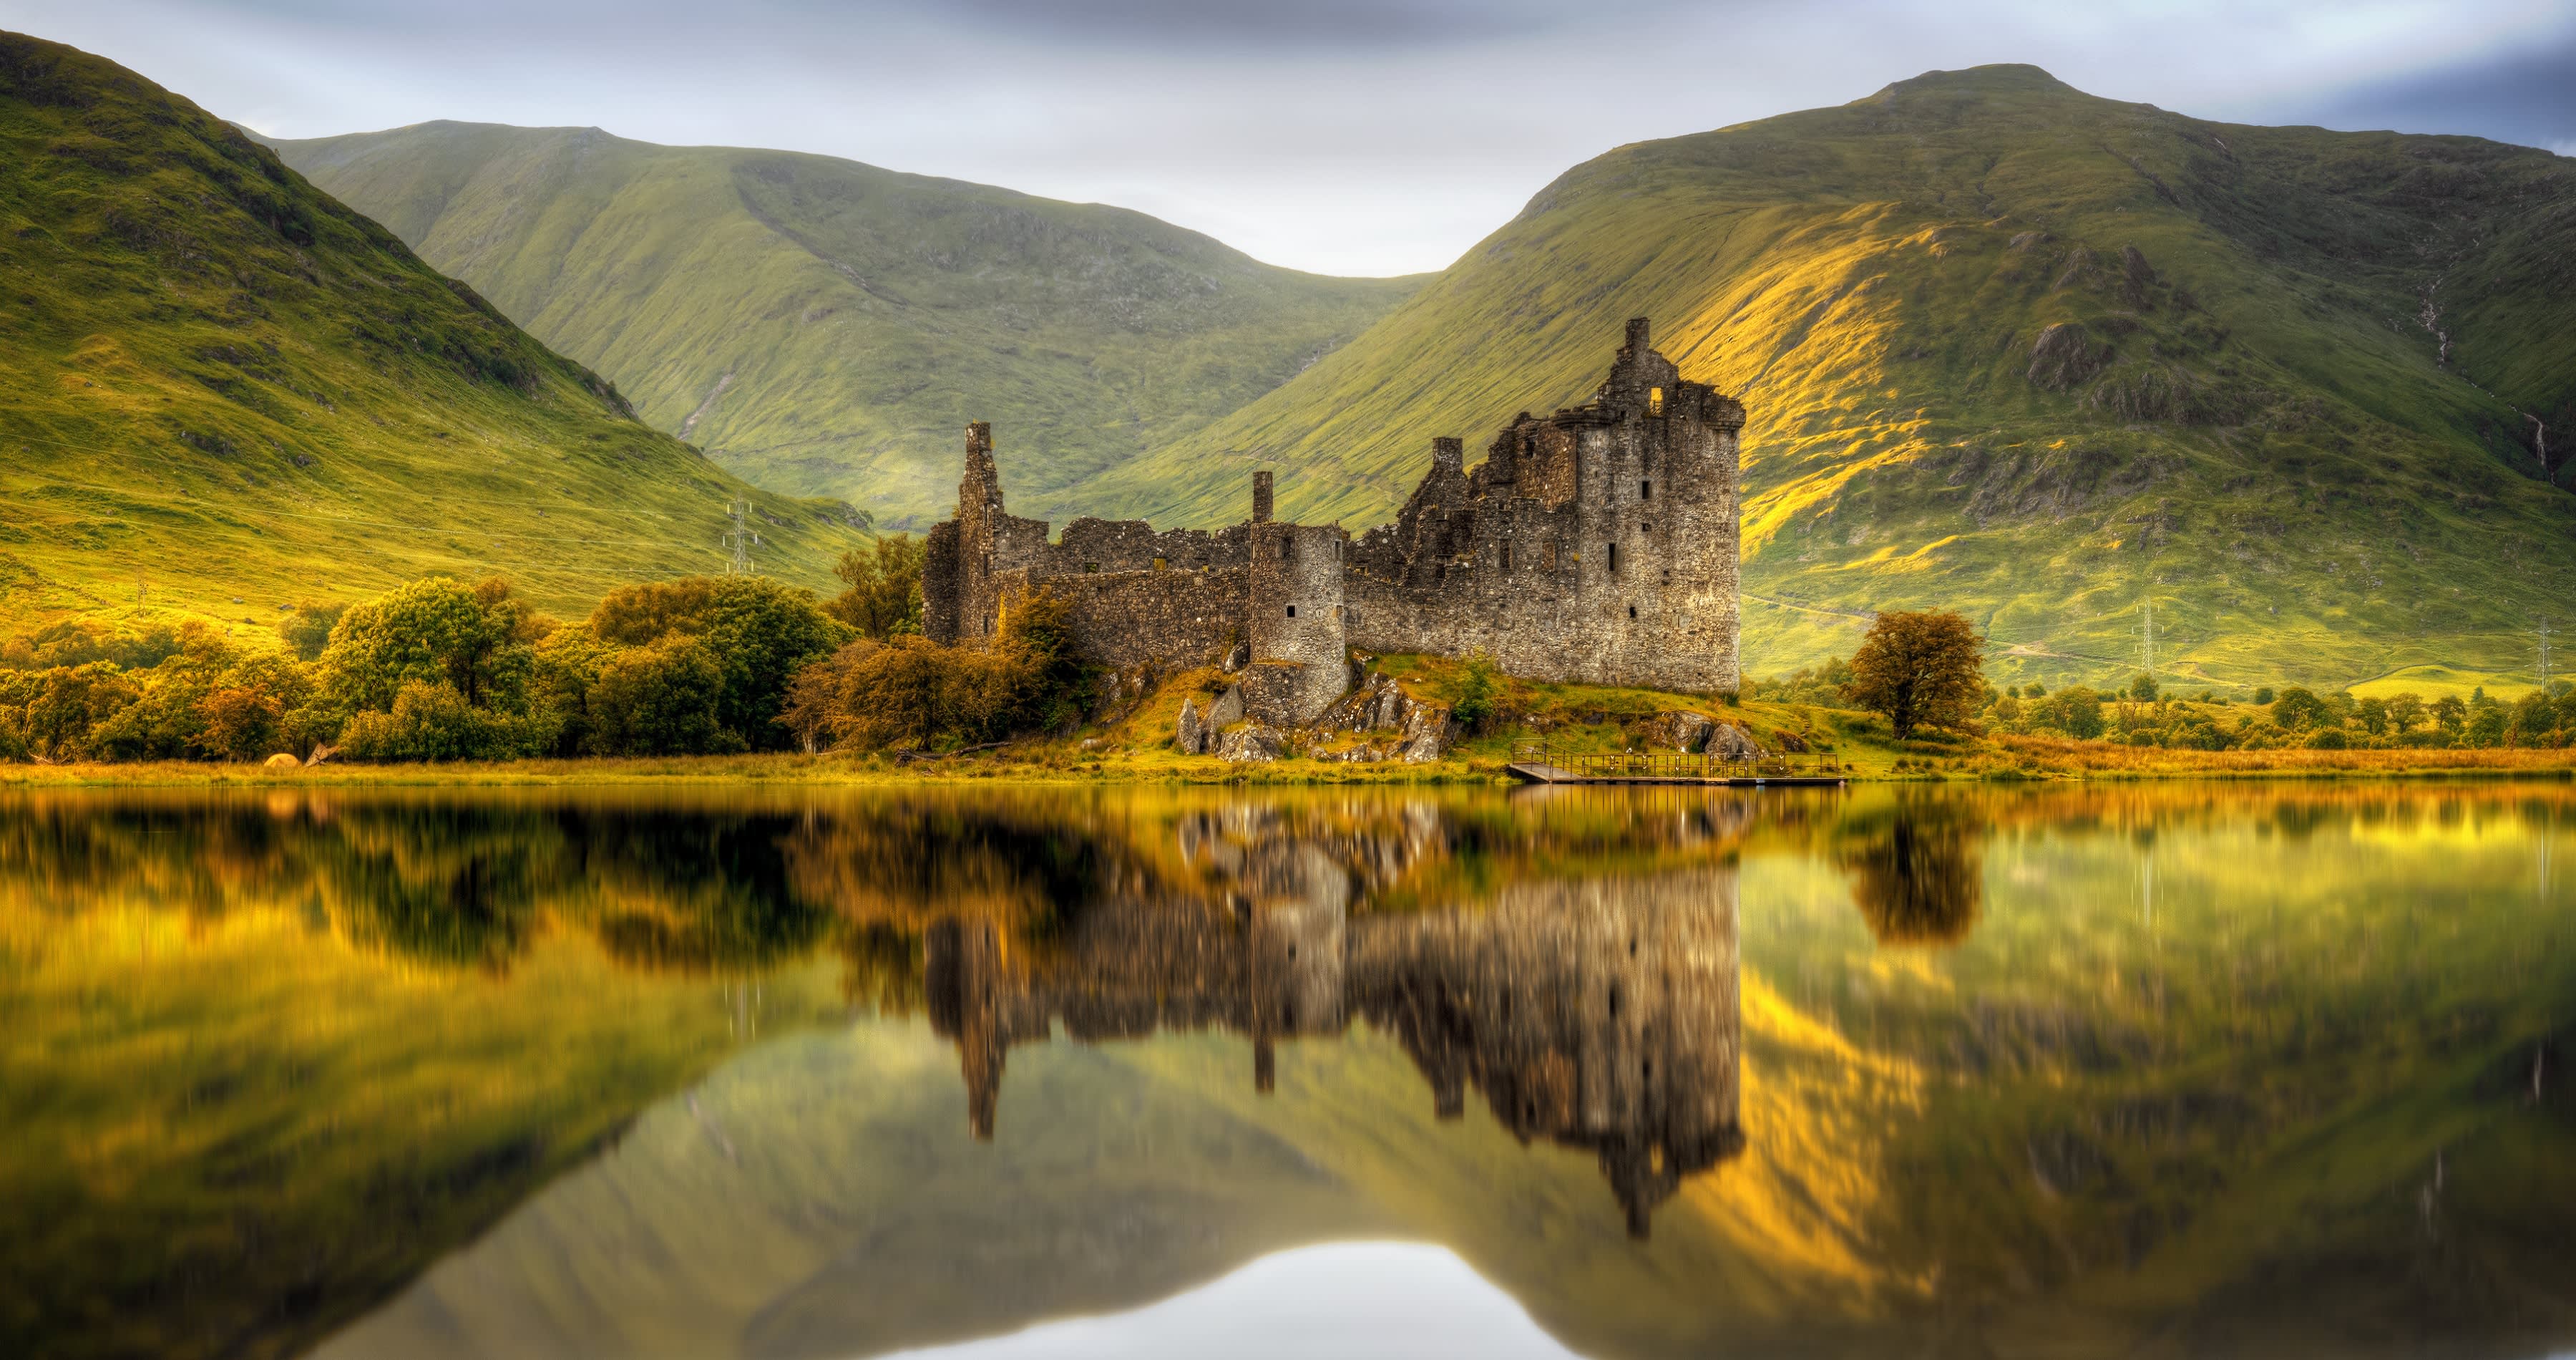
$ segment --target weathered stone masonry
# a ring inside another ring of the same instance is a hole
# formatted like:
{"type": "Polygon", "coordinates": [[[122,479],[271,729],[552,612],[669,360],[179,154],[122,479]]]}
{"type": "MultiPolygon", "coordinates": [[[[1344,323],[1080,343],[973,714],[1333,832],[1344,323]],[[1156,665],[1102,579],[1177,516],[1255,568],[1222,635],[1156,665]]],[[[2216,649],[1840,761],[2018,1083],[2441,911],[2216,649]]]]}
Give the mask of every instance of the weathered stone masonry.
{"type": "Polygon", "coordinates": [[[1543,417],[1520,414],[1496,436],[1471,472],[1458,439],[1435,440],[1431,469],[1396,519],[1353,540],[1339,525],[1296,525],[1272,519],[1270,474],[1256,473],[1252,519],[1219,531],[1155,531],[1142,521],[1076,520],[1052,543],[1047,523],[1006,513],[985,424],[970,425],[957,517],[932,529],[924,585],[926,631],[937,641],[968,641],[993,635],[1013,597],[1044,585],[1068,601],[1087,649],[1104,664],[1200,664],[1247,644],[1246,708],[1288,725],[1309,722],[1348,686],[1346,648],[1385,652],[1491,653],[1505,672],[1533,679],[1638,685],[1694,692],[1733,691],[1739,683],[1740,402],[1682,376],[1650,343],[1647,321],[1635,320],[1593,400],[1543,417]]]}

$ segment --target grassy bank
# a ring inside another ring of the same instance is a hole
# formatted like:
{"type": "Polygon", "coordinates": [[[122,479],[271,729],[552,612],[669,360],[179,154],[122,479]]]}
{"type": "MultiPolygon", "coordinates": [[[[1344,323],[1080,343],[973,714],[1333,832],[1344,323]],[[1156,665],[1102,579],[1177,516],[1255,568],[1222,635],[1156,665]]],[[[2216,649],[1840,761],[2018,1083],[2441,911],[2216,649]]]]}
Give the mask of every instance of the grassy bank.
{"type": "MultiPolygon", "coordinates": [[[[1647,730],[1666,710],[1699,711],[1742,727],[1769,751],[1807,749],[1788,758],[1800,773],[1819,768],[1866,782],[2027,781],[2183,778],[2576,776],[2576,749],[2501,748],[2301,749],[2197,751],[2045,736],[1930,733],[1897,743],[1880,718],[1819,705],[1753,700],[1727,704],[1693,696],[1595,686],[1506,684],[1494,729],[1465,738],[1440,760],[1354,762],[1333,756],[1347,739],[1275,761],[1240,764],[1178,752],[1171,739],[1180,704],[1211,678],[1195,671],[1171,678],[1113,720],[1064,736],[1025,739],[988,749],[944,754],[846,753],[559,759],[376,765],[347,763],[280,769],[250,763],[161,762],[0,765],[0,786],[440,787],[679,784],[822,785],[1183,783],[1261,785],[1503,784],[1516,746],[1542,740],[1560,755],[1649,749],[1647,730]]],[[[1392,657],[1388,669],[1415,696],[1436,704],[1455,701],[1454,667],[1392,657]]]]}

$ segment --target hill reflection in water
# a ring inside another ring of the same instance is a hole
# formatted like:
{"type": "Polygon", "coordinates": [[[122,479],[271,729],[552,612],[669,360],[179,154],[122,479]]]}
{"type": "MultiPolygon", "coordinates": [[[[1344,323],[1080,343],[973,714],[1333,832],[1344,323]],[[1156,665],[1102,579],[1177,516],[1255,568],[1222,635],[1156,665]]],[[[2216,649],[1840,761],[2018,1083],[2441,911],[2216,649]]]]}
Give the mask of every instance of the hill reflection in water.
{"type": "Polygon", "coordinates": [[[18,795],[0,807],[0,1094],[16,1117],[0,1170],[0,1322],[44,1355],[170,1354],[331,1355],[862,1355],[1003,1334],[1055,1317],[1138,1309],[1282,1249],[1363,1238],[1436,1242],[1513,1296],[1549,1334],[1591,1355],[1938,1347],[2001,1353],[2538,1353],[2576,1340],[2576,1103],[2558,1076],[2576,1043],[2576,900],[2556,885],[2568,790],[2506,786],[1487,794],[1161,791],[18,795]]]}

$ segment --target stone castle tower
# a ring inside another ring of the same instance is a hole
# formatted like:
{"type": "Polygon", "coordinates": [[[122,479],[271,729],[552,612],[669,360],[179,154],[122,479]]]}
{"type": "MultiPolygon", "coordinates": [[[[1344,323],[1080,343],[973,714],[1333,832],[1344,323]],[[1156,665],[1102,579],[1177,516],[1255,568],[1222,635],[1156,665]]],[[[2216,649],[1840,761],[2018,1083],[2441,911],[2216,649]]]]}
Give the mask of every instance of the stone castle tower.
{"type": "Polygon", "coordinates": [[[1273,517],[1270,473],[1255,473],[1252,519],[1217,531],[1155,531],[1142,521],[1075,520],[1051,543],[1048,523],[1006,513],[986,424],[970,425],[957,516],[930,531],[924,580],[925,632],[936,641],[970,641],[994,634],[1014,593],[1049,588],[1068,601],[1083,645],[1104,665],[1203,664],[1247,646],[1246,711],[1289,726],[1313,720],[1348,686],[1347,647],[1380,652],[1491,653],[1505,672],[1530,679],[1636,685],[1690,692],[1733,692],[1740,684],[1740,401],[1683,376],[1651,343],[1646,319],[1630,320],[1607,377],[1586,404],[1509,422],[1470,471],[1459,439],[1435,439],[1430,470],[1394,521],[1353,539],[1341,526],[1288,524],[1273,517]]]}

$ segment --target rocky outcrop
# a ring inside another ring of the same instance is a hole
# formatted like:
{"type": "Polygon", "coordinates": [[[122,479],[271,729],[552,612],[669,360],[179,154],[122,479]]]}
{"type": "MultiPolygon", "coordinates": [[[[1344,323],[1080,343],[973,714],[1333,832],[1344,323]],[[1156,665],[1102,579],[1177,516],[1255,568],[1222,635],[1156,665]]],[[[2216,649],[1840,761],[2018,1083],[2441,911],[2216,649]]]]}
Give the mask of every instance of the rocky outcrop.
{"type": "Polygon", "coordinates": [[[2064,392],[2078,386],[2098,372],[2108,361],[2111,352],[2109,344],[2095,342],[2081,323],[2069,321],[2050,325],[2040,333],[2033,349],[2031,362],[2026,376],[2030,383],[2049,391],[2064,392]]]}
{"type": "Polygon", "coordinates": [[[1716,724],[1708,715],[1686,710],[1672,710],[1659,713],[1642,727],[1641,735],[1650,745],[1686,752],[1699,752],[1716,724]]]}
{"type": "Polygon", "coordinates": [[[1223,733],[1217,740],[1214,753],[1222,759],[1233,762],[1264,762],[1278,760],[1286,751],[1285,737],[1275,730],[1255,724],[1248,724],[1223,733]]]}
{"type": "Polygon", "coordinates": [[[1398,758],[1410,763],[1420,763],[1438,760],[1444,756],[1458,734],[1458,727],[1447,708],[1423,704],[1406,698],[1398,758]]]}
{"type": "Polygon", "coordinates": [[[1761,759],[1767,754],[1743,728],[1731,723],[1714,723],[1705,740],[1705,751],[1714,758],[1731,761],[1761,759]]]}
{"type": "Polygon", "coordinates": [[[1175,744],[1183,754],[1205,754],[1209,748],[1212,729],[1198,694],[1185,697],[1176,721],[1175,744]]]}

